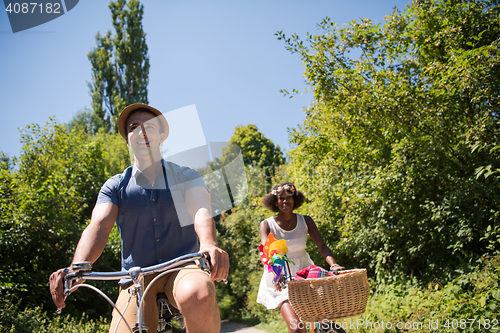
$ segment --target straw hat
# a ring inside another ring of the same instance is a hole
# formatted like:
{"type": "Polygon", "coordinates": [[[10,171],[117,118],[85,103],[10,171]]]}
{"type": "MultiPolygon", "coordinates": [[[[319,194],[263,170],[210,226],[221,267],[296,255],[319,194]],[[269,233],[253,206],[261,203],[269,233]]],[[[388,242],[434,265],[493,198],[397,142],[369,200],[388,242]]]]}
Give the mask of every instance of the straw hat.
{"type": "Polygon", "coordinates": [[[120,114],[118,121],[118,128],[121,135],[126,139],[128,132],[126,126],[126,122],[131,113],[139,109],[145,109],[151,112],[156,115],[160,122],[162,126],[163,130],[166,134],[167,138],[169,134],[169,126],[163,114],[158,110],[148,105],[137,103],[136,104],[132,104],[124,108],[120,114]]]}

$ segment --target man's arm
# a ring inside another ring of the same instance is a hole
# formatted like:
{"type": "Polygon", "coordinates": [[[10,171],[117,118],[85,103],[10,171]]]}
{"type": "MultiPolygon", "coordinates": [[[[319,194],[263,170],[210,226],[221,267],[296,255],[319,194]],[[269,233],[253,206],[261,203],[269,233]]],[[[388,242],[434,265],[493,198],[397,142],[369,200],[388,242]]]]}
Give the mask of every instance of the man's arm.
{"type": "Polygon", "coordinates": [[[73,262],[89,261],[93,263],[97,260],[102,253],[108,240],[111,231],[118,216],[118,208],[115,204],[109,203],[102,203],[97,205],[96,205],[92,213],[91,221],[90,223],[83,232],[79,242],[75,251],[73,262]]]}
{"type": "Polygon", "coordinates": [[[207,189],[201,186],[197,186],[187,190],[185,194],[185,198],[187,209],[194,222],[194,227],[199,239],[200,245],[200,252],[207,252],[210,254],[212,267],[211,274],[211,278],[218,282],[227,278],[229,267],[229,258],[228,254],[217,246],[215,222],[214,221],[211,214],[210,195],[207,189]]]}
{"type": "MultiPolygon", "coordinates": [[[[113,226],[118,214],[118,207],[111,203],[101,203],[96,205],[92,213],[91,222],[85,229],[82,234],[76,249],[72,263],[77,262],[86,261],[95,262],[101,254],[104,249],[113,226]]],[[[60,309],[65,307],[64,296],[63,294],[64,290],[62,280],[65,275],[64,268],[52,273],[49,279],[52,298],[56,306],[60,309]]]]}

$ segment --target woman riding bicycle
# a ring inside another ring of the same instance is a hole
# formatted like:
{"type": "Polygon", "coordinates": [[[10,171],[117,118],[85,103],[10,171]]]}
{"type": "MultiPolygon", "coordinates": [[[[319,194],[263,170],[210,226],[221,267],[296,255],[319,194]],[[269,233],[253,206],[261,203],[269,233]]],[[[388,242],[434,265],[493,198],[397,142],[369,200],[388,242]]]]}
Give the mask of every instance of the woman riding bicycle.
{"type": "MultiPolygon", "coordinates": [[[[296,264],[290,266],[292,277],[296,272],[314,264],[305,249],[308,233],[332,270],[340,270],[345,268],[336,263],[330,248],[324,242],[312,218],[308,216],[293,213],[293,210],[301,206],[305,200],[304,195],[298,191],[293,183],[284,182],[274,186],[269,194],[265,195],[262,200],[263,206],[278,214],[261,222],[260,227],[261,244],[265,244],[269,233],[273,233],[277,240],[283,239],[287,241],[288,252],[287,257],[296,264]]],[[[264,270],[258,293],[257,302],[265,306],[269,309],[278,309],[285,320],[290,332],[304,332],[304,325],[299,325],[300,320],[288,300],[288,289],[281,289],[279,281],[273,284],[274,273],[264,270]]]]}

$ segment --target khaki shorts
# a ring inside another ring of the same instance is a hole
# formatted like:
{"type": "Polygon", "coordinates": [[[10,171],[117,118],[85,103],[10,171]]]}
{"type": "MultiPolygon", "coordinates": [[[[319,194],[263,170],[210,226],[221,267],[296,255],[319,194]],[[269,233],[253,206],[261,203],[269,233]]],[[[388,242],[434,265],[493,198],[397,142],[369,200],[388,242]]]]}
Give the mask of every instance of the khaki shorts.
{"type": "MultiPolygon", "coordinates": [[[[159,317],[156,299],[158,293],[165,293],[170,303],[177,308],[174,296],[174,291],[179,280],[187,274],[194,273],[209,274],[201,270],[196,264],[190,263],[184,266],[181,270],[163,276],[152,285],[143,301],[144,322],[149,329],[147,332],[152,333],[156,332],[158,323],[158,317],[159,317]]],[[[127,322],[132,330],[136,323],[137,301],[137,297],[130,294],[128,290],[134,285],[130,282],[129,284],[121,285],[119,295],[115,305],[123,314],[127,322]]],[[[112,333],[128,333],[130,332],[123,320],[116,310],[113,310],[113,314],[109,332],[112,333]]],[[[144,291],[149,284],[158,274],[153,275],[144,276],[144,291]]]]}

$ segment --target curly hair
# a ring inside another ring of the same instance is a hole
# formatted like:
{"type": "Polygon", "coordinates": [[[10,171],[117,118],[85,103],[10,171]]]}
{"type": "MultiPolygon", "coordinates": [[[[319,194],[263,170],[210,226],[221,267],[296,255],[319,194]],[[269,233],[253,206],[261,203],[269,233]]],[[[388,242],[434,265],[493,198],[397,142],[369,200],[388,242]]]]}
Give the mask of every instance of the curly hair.
{"type": "MultiPolygon", "coordinates": [[[[279,210],[275,204],[279,195],[277,194],[268,193],[262,198],[261,202],[264,207],[274,212],[278,212],[279,210]]],[[[293,191],[294,204],[293,209],[297,209],[304,203],[306,199],[303,193],[297,190],[293,191]]],[[[276,190],[280,187],[282,187],[285,185],[292,186],[296,188],[294,184],[290,182],[283,182],[276,185],[270,191],[276,190]]]]}

